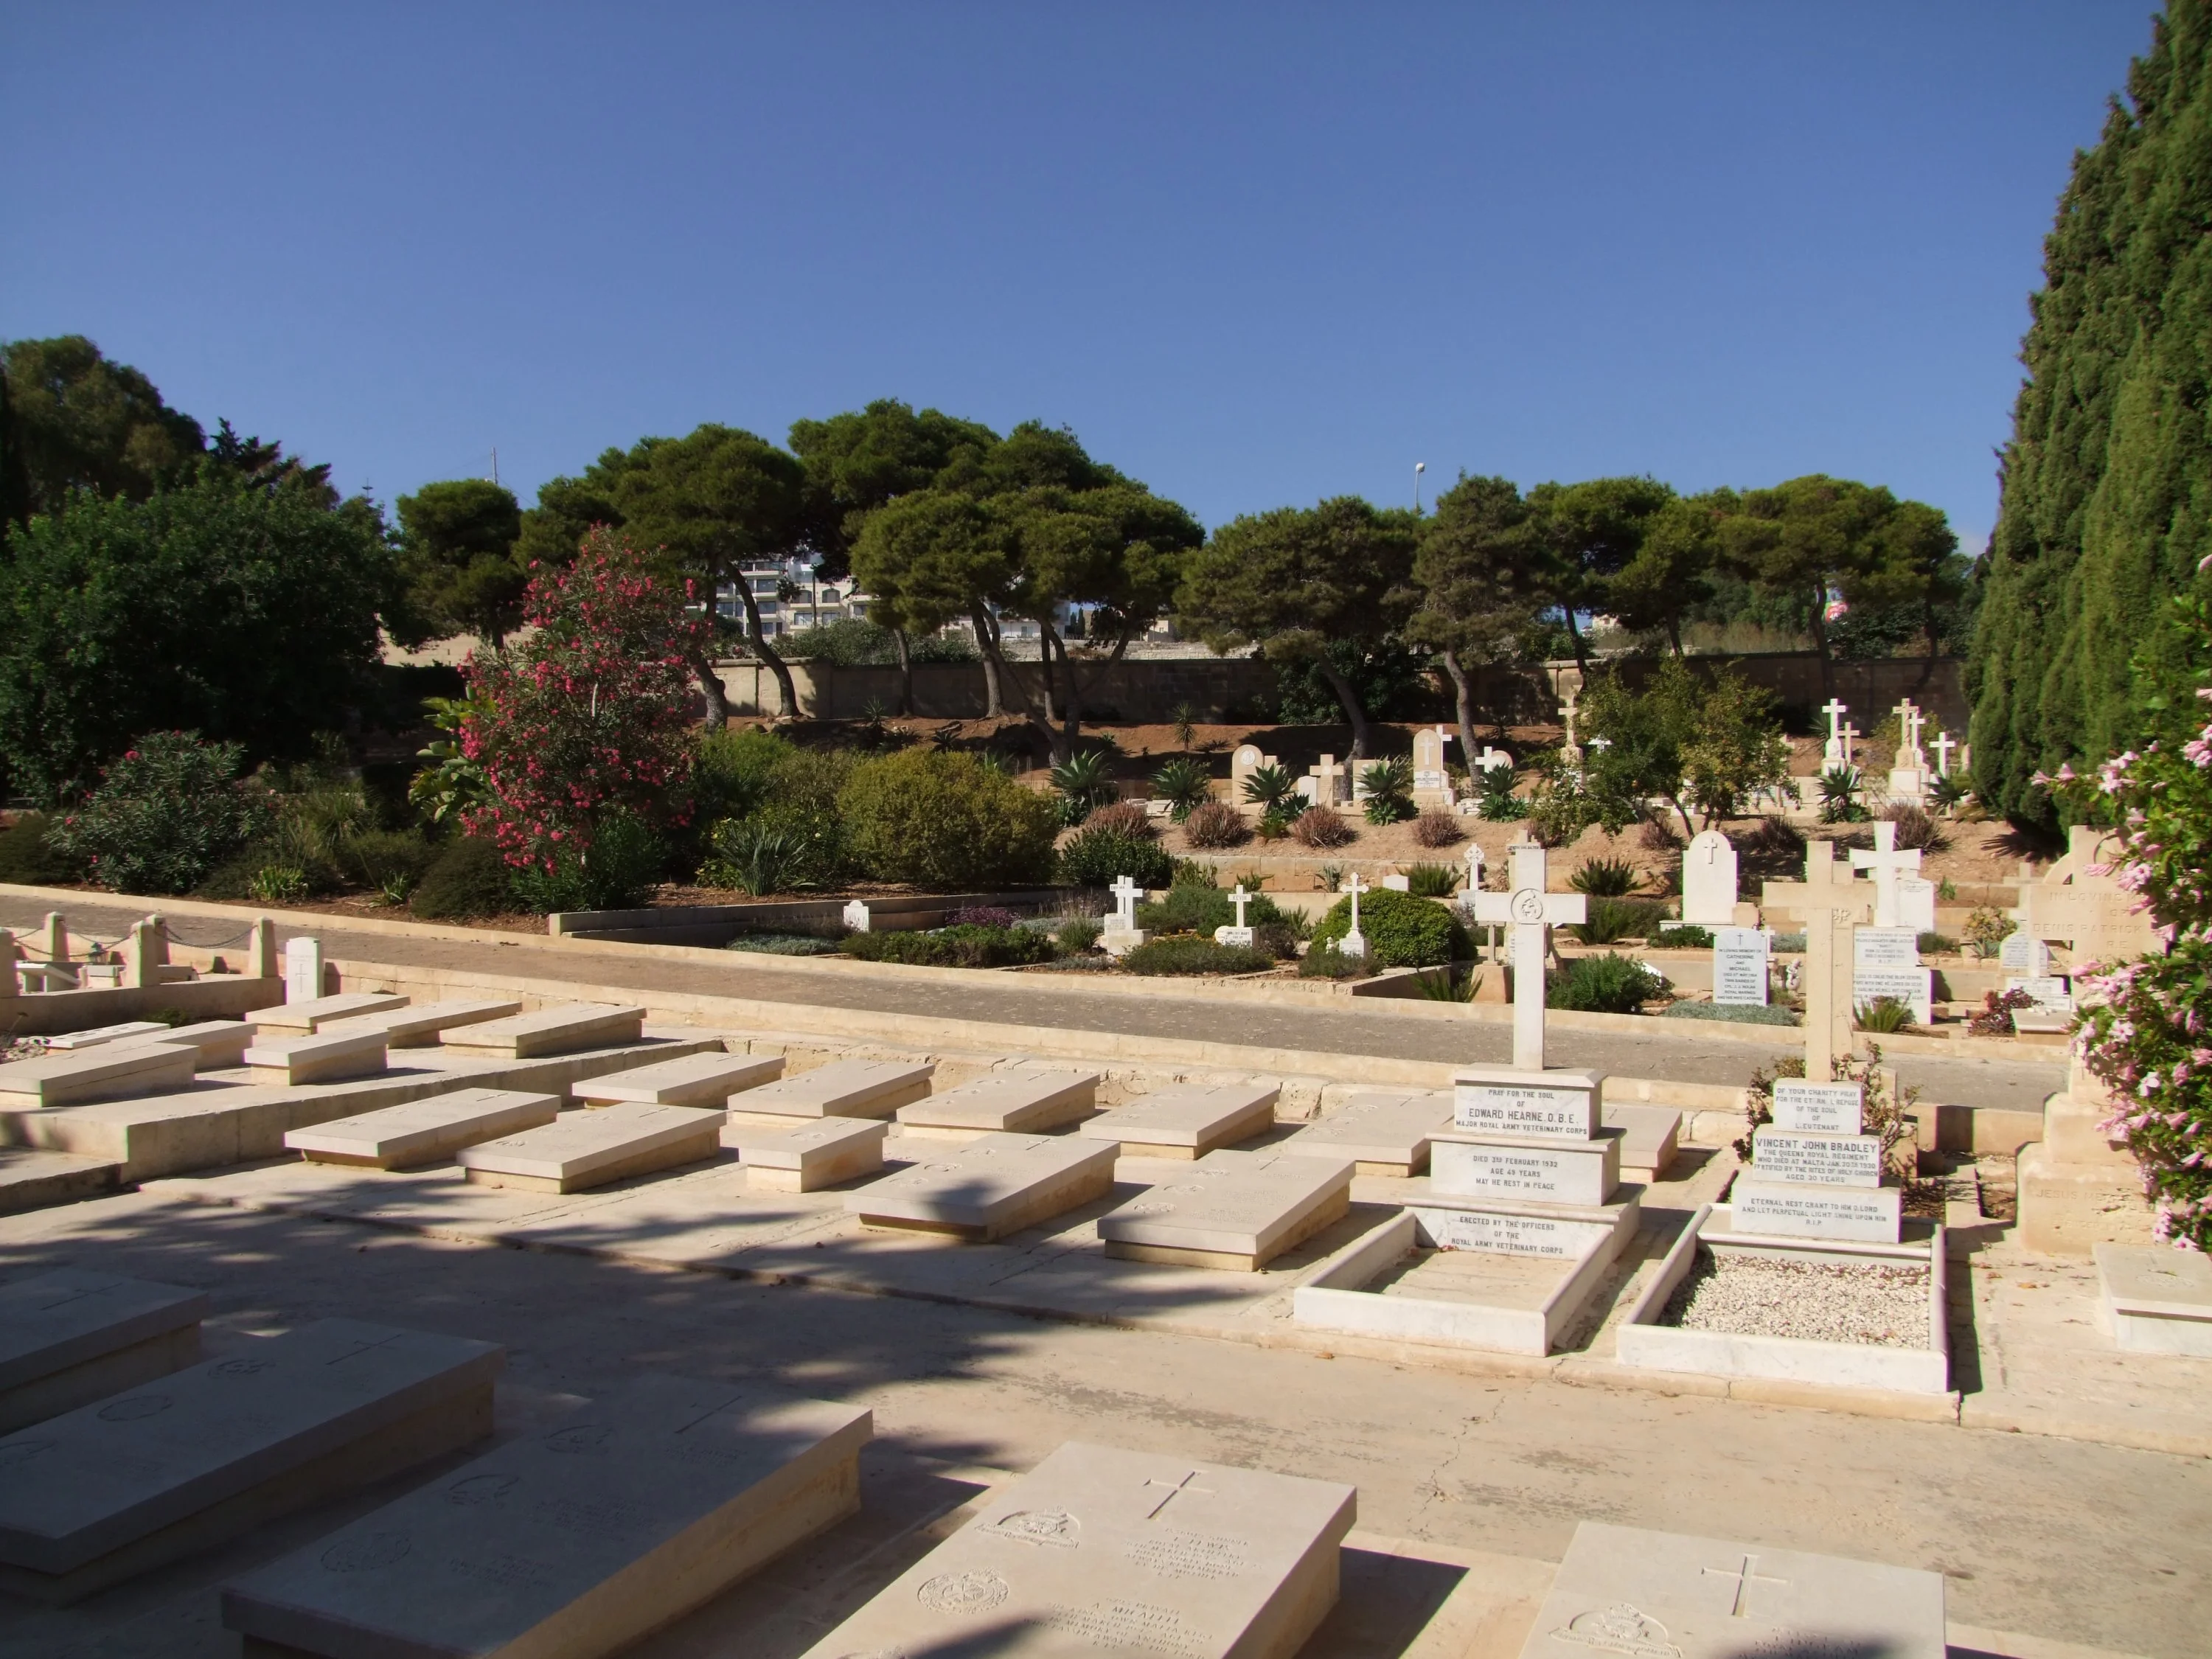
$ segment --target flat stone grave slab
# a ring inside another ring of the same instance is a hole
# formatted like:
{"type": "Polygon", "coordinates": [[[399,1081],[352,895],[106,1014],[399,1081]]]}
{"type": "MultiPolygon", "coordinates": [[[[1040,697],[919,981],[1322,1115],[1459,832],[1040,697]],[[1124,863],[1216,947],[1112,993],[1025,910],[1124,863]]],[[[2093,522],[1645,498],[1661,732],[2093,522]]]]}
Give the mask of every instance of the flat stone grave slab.
{"type": "Polygon", "coordinates": [[[43,1109],[165,1093],[189,1086],[196,1072],[197,1050],[149,1042],[143,1046],[113,1043],[0,1065],[0,1108],[43,1109]]]}
{"type": "Polygon", "coordinates": [[[1353,1162],[1219,1150],[1196,1161],[1188,1176],[1156,1184],[1100,1218],[1097,1228],[1109,1257],[1253,1273],[1275,1257],[1338,1220],[1348,1212],[1353,1162]]]}
{"type": "Polygon", "coordinates": [[[620,1102],[721,1108],[732,1094],[772,1082],[781,1075],[786,1062],[781,1056],[757,1056],[709,1052],[660,1061],[628,1071],[611,1073],[576,1085],[572,1092],[580,1103],[594,1107],[620,1102]]]}
{"type": "Polygon", "coordinates": [[[994,1659],[1115,1653],[1170,1655],[1188,1659],[1291,1659],[1338,1600],[1340,1544],[1355,1520],[1356,1492],[1350,1486],[1071,1442],[993,1498],[972,1522],[933,1550],[806,1653],[806,1659],[881,1654],[991,1654],[994,1659]]]}
{"type": "Polygon", "coordinates": [[[387,1038],[380,1030],[338,1029],[334,1024],[314,1034],[261,1036],[244,1051],[243,1060],[258,1085],[281,1087],[331,1082],[378,1074],[387,1070],[387,1038]]]}
{"type": "Polygon", "coordinates": [[[641,1007],[610,1004],[581,1003],[554,1006],[519,1016],[465,1027],[443,1042],[446,1048],[459,1054],[490,1057],[524,1059],[562,1054],[585,1048],[636,1042],[641,1038],[645,1012],[641,1007]]]}
{"type": "Polygon", "coordinates": [[[1687,1536],[1582,1521],[1521,1652],[1522,1659],[1589,1659],[1594,1653],[1654,1659],[1741,1659],[1753,1655],[1862,1656],[1872,1659],[1946,1659],[1945,1583],[1939,1573],[1770,1547],[1761,1544],[1687,1536]]]}
{"type": "Polygon", "coordinates": [[[1578,1144],[1564,1141],[1550,1144],[1494,1140],[1452,1130],[1440,1131],[1431,1138],[1430,1181],[1439,1193],[1546,1200],[1577,1205],[1604,1204],[1620,1183],[1620,1132],[1601,1127],[1596,1139],[1578,1144]]]}
{"type": "Polygon", "coordinates": [[[474,1088],[421,1099],[286,1133],[283,1145],[313,1162],[392,1170],[447,1163],[468,1146],[554,1122],[560,1112],[560,1096],[548,1093],[474,1088]]]}
{"type": "Polygon", "coordinates": [[[750,1188],[760,1191],[811,1192],[882,1170],[889,1124],[878,1119],[827,1119],[800,1127],[779,1131],[747,1131],[739,1137],[738,1147],[750,1188]]]}
{"type": "Polygon", "coordinates": [[[124,1039],[129,1046],[143,1046],[150,1043],[194,1049],[198,1071],[208,1071],[234,1068],[242,1066],[244,1051],[258,1039],[258,1029],[252,1020],[216,1020],[193,1023],[176,1028],[155,1027],[152,1035],[124,1039]]]}
{"type": "Polygon", "coordinates": [[[388,993],[363,992],[345,994],[279,1005],[253,1012],[251,1021],[266,1032],[309,1034],[329,1024],[405,1007],[410,1000],[407,996],[388,993]]]}
{"type": "Polygon", "coordinates": [[[1116,1147],[1073,1137],[986,1134],[942,1152],[847,1196],[844,1208],[867,1226],[933,1232],[971,1242],[987,1242],[1010,1235],[1105,1194],[1112,1187],[1116,1147]]]}
{"type": "Polygon", "coordinates": [[[519,1014],[521,1006],[518,1000],[461,999],[418,1004],[324,1024],[320,1029],[383,1031],[392,1048],[423,1048],[440,1045],[444,1033],[459,1027],[481,1024],[519,1014]]]}
{"type": "Polygon", "coordinates": [[[1293,1316],[1300,1325],[1405,1341],[1541,1356],[1559,1345],[1637,1230],[1641,1208],[1637,1200],[1592,1209],[1533,1203],[1470,1209],[1454,1207],[1468,1200],[1427,1203],[1417,1191],[1401,1216],[1339,1252],[1293,1294],[1293,1316]]]}
{"type": "Polygon", "coordinates": [[[0,1285],[0,1431],[13,1431],[187,1366],[199,1356],[199,1327],[210,1305],[204,1292],[84,1269],[64,1268],[0,1285]]]}
{"type": "Polygon", "coordinates": [[[633,1176],[702,1161],[719,1155],[722,1114],[699,1109],[623,1103],[598,1109],[567,1112],[543,1126],[463,1148],[458,1157],[471,1182],[539,1192],[564,1193],[585,1190],[633,1176]]]}
{"type": "Polygon", "coordinates": [[[553,1430],[521,1438],[435,1479],[414,1492],[222,1588],[224,1626],[285,1651],[356,1659],[361,1656],[526,1654],[544,1659],[581,1659],[611,1653],[716,1596],[780,1553],[860,1509],[858,1454],[872,1432],[870,1411],[752,1388],[648,1374],[577,1412],[553,1430]]]}
{"type": "Polygon", "coordinates": [[[396,1472],[482,1437],[490,1430],[493,1385],[505,1352],[496,1345],[342,1319],[320,1321],[0,1438],[0,1589],[62,1603],[242,1532],[275,1515],[396,1472]]]}
{"type": "Polygon", "coordinates": [[[791,1120],[833,1116],[889,1118],[897,1108],[929,1094],[935,1063],[842,1060],[750,1090],[730,1108],[730,1123],[742,1127],[750,1118],[759,1127],[791,1127],[791,1120]]]}
{"type": "Polygon", "coordinates": [[[964,1140],[983,1133],[1039,1133],[1081,1120],[1093,1110],[1098,1077],[1096,1073],[1024,1068],[987,1076],[897,1109],[896,1116],[904,1133],[919,1138],[964,1140]]]}
{"type": "Polygon", "coordinates": [[[1197,1159],[1213,1151],[1259,1134],[1272,1127],[1281,1086],[1277,1084],[1183,1084],[1174,1085],[1084,1121],[1078,1132],[1087,1137],[1118,1142],[1123,1156],[1172,1159],[1197,1159]]]}
{"type": "Polygon", "coordinates": [[[1355,1093],[1335,1109],[1283,1141],[1279,1149],[1292,1155],[1354,1158],[1359,1175],[1410,1177],[1429,1165],[1431,1135],[1451,1127],[1455,1111],[1453,1097],[1445,1092],[1418,1091],[1375,1091],[1355,1093]]]}
{"type": "Polygon", "coordinates": [[[48,1048],[66,1053],[84,1050],[119,1041],[151,1036],[159,1038],[172,1029],[161,1022],[137,1021],[116,1024],[76,1032],[54,1035],[45,1039],[48,1048]]]}
{"type": "Polygon", "coordinates": [[[2101,1322],[2120,1348],[2131,1352],[2212,1358],[2212,1261],[2197,1251],[2099,1243],[2093,1249],[2100,1283],[2101,1322]]]}

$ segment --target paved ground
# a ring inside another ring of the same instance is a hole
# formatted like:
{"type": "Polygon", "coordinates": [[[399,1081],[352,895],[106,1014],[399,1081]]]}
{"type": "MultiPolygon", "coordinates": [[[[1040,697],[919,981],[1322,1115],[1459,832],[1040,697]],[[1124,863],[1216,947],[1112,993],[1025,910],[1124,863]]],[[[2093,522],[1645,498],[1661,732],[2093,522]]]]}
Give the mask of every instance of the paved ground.
{"type": "MultiPolygon", "coordinates": [[[[645,1366],[719,1377],[763,1376],[872,1407],[885,1452],[1022,1469],[1072,1437],[1355,1483],[1365,1530],[1555,1562],[1582,1517],[1820,1550],[1944,1571],[1954,1621],[2160,1658],[2202,1654],[2212,1597],[2212,1462],[2033,1435],[1402,1368],[1152,1333],[1051,1324],[975,1309],[738,1283],[557,1253],[471,1245],[261,1212],[203,1209],[134,1194],[0,1220],[0,1273],[79,1262],[209,1289],[222,1330],[261,1331],[340,1314],[501,1341],[511,1350],[504,1391],[509,1423],[645,1366]]],[[[0,1607],[0,1655],[193,1656],[223,1654],[211,1589],[219,1578],[334,1525],[327,1511],[267,1528],[214,1556],[159,1572],[66,1615],[0,1607]]],[[[654,1659],[799,1650],[724,1642],[695,1620],[642,1649],[654,1659]]]]}
{"type": "MultiPolygon", "coordinates": [[[[487,934],[478,940],[348,931],[342,921],[309,927],[280,926],[280,937],[312,932],[337,957],[699,994],[926,1016],[1453,1062],[1510,1060],[1510,1029],[1504,1024],[1448,1023],[1398,1014],[1382,1006],[1296,1008],[1189,998],[1086,995],[1080,983],[1009,975],[987,988],[917,969],[901,980],[755,967],[738,956],[707,962],[673,960],[610,947],[587,955],[487,934]]],[[[1656,1021],[1650,1036],[1553,1030],[1548,1042],[1551,1063],[1675,1081],[1734,1085],[1797,1045],[1716,1042],[1656,1021]]],[[[1896,1070],[1933,1102],[2036,1111],[2064,1081],[2064,1061],[2054,1050],[2049,1059],[2021,1061],[1913,1055],[1895,1056],[1896,1070]]],[[[63,908],[77,930],[118,936],[143,910],[70,894],[60,906],[0,896],[0,927],[29,928],[50,908],[63,908]]],[[[178,918],[173,932],[186,943],[210,945],[230,931],[210,917],[178,918]]]]}

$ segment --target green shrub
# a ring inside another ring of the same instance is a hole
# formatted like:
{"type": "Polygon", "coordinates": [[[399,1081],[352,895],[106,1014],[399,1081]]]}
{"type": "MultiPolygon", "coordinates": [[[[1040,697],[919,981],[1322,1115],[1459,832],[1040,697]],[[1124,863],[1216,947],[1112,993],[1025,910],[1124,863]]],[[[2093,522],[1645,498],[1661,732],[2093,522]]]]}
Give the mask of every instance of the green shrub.
{"type": "MultiPolygon", "coordinates": [[[[1214,928],[1235,923],[1234,907],[1226,891],[1212,887],[1180,884],[1170,887],[1160,903],[1140,903],[1136,909],[1138,926],[1146,931],[1166,933],[1193,933],[1210,937],[1214,928]]],[[[1256,927],[1285,921],[1285,915],[1268,896],[1258,893],[1246,906],[1247,924],[1256,927]]]]}
{"type": "Polygon", "coordinates": [[[447,844],[410,896],[410,908],[416,916],[429,921],[458,920],[508,913],[517,908],[511,881],[514,872],[497,848],[489,842],[465,835],[447,844]]]}
{"type": "Polygon", "coordinates": [[[765,803],[771,795],[775,773],[799,752],[798,746],[781,736],[760,729],[726,727],[699,735],[694,748],[693,787],[696,812],[706,823],[746,815],[765,803]]]}
{"type": "Polygon", "coordinates": [[[1513,793],[1516,773],[1509,761],[1482,769],[1476,781],[1479,787],[1479,811],[1483,819],[1497,822],[1511,822],[1526,818],[1530,811],[1528,800],[1513,793]]]}
{"type": "Polygon", "coordinates": [[[1856,768],[1839,766],[1826,769],[1820,776],[1820,821],[1824,823],[1864,822],[1870,815],[1857,797],[1863,779],[1856,768]]]}
{"type": "Polygon", "coordinates": [[[1358,833],[1333,806],[1317,805],[1304,810],[1291,820],[1287,827],[1291,836],[1303,845],[1317,849],[1328,849],[1347,845],[1358,833]]]}
{"type": "Polygon", "coordinates": [[[47,841],[47,832],[55,821],[42,812],[25,812],[12,827],[0,832],[0,883],[37,885],[72,884],[82,878],[82,866],[47,841]]]}
{"type": "Polygon", "coordinates": [[[1249,836],[1241,814],[1226,802],[1207,800],[1194,807],[1183,821],[1185,841],[1194,848],[1217,849],[1238,846],[1249,836]]]}
{"type": "Polygon", "coordinates": [[[392,903],[404,902],[441,856],[441,848],[429,842],[420,830],[368,830],[354,834],[342,843],[338,852],[346,874],[380,893],[392,903]]]}
{"type": "Polygon", "coordinates": [[[1261,806],[1265,813],[1271,813],[1286,820],[1295,814],[1280,810],[1297,800],[1296,780],[1290,769],[1278,763],[1259,765],[1245,775],[1242,790],[1246,803],[1261,806]]]}
{"type": "Polygon", "coordinates": [[[651,823],[625,812],[617,812],[602,820],[588,849],[578,855],[564,846],[551,870],[532,867],[516,870],[511,878],[512,890],[525,908],[538,914],[635,908],[650,902],[654,887],[665,873],[670,856],[669,846],[651,823]]]}
{"type": "Polygon", "coordinates": [[[2003,940],[2013,932],[2016,924],[2001,910],[1992,907],[1980,907],[1971,911],[1965,930],[1966,939],[1981,957],[1993,958],[1998,955],[2003,940]]]}
{"type": "Polygon", "coordinates": [[[1624,859],[1595,858],[1585,862],[1568,877],[1569,889],[1595,897],[1620,898],[1635,894],[1642,884],[1642,875],[1632,861],[1624,859]]]}
{"type": "Polygon", "coordinates": [[[843,952],[863,960],[917,965],[972,968],[992,968],[1048,961],[1055,954],[1052,939],[1034,929],[967,925],[927,932],[855,933],[842,942],[843,952]]]}
{"type": "Polygon", "coordinates": [[[1449,898],[1456,890],[1460,877],[1459,871],[1449,866],[1428,863],[1416,863],[1405,872],[1408,883],[1407,891],[1413,896],[1437,899],[1449,898]]]}
{"type": "Polygon", "coordinates": [[[1347,957],[1340,952],[1333,943],[1316,943],[1301,961],[1298,972],[1301,977],[1315,977],[1340,980],[1370,976],[1376,966],[1371,956],[1347,957]]]}
{"type": "Polygon", "coordinates": [[[1556,1009],[1626,1014],[1640,1013],[1644,1002],[1664,991],[1666,981],[1636,959],[1609,952],[1604,956],[1576,957],[1564,971],[1554,971],[1547,978],[1547,1006],[1556,1009]]]}
{"type": "Polygon", "coordinates": [[[279,905],[300,902],[308,896],[308,881],[304,872],[295,866],[269,865],[257,871],[248,884],[248,896],[260,903],[279,905]]]}
{"type": "Polygon", "coordinates": [[[1058,816],[1053,803],[963,753],[918,747],[857,765],[837,799],[852,852],[858,866],[873,878],[940,890],[1040,885],[1051,876],[1058,816]]]}
{"type": "Polygon", "coordinates": [[[724,949],[733,951],[800,957],[838,954],[840,941],[816,935],[775,933],[740,933],[726,943],[724,949]]]}
{"type": "Polygon", "coordinates": [[[1588,902],[1586,921],[1570,925],[1569,930],[1584,944],[1607,944],[1631,938],[1649,939],[1657,933],[1664,915],[1663,907],[1656,902],[1595,897],[1588,902]]]}
{"type": "MultiPolygon", "coordinates": [[[[889,628],[861,618],[842,618],[792,631],[777,639],[778,652],[789,660],[818,660],[845,667],[893,665],[898,661],[897,644],[889,628]]],[[[977,661],[975,648],[958,635],[927,635],[908,639],[908,659],[915,663],[977,661]]]]}
{"type": "Polygon", "coordinates": [[[1093,918],[1074,918],[1061,923],[1054,936],[1062,950],[1071,952],[1087,951],[1096,945],[1103,931],[1102,924],[1093,918]]]}
{"type": "Polygon", "coordinates": [[[1415,815],[1411,799],[1413,772],[1410,758],[1401,756],[1373,762],[1361,770],[1359,780],[1367,794],[1363,806],[1367,823],[1380,826],[1395,823],[1415,815]]]}
{"type": "Polygon", "coordinates": [[[1922,955],[1956,954],[1960,949],[1959,941],[1938,932],[1929,931],[1918,933],[1917,937],[1917,949],[1922,955]]]}
{"type": "Polygon", "coordinates": [[[1802,953],[1806,948],[1806,935],[1802,930],[1794,933],[1778,933],[1772,940],[1771,950],[1774,954],[1802,953]]]}
{"type": "Polygon", "coordinates": [[[1686,924],[1664,927],[1646,936],[1652,943],[1669,948],[1710,948],[1715,944],[1715,938],[1711,929],[1702,925],[1686,924]]]}
{"type": "Polygon", "coordinates": [[[1088,888],[1109,888],[1118,877],[1127,875],[1145,889],[1168,886],[1174,876],[1174,860],[1156,842],[1105,829],[1087,828],[1079,830],[1059,850],[1059,878],[1064,884],[1088,888]]]}
{"type": "Polygon", "coordinates": [[[1208,938],[1180,936],[1152,940],[1129,951],[1120,960],[1122,969],[1144,975],[1232,975],[1258,972],[1273,968],[1274,957],[1257,949],[1220,945],[1208,938]]]}
{"type": "Polygon", "coordinates": [[[61,857],[82,862],[91,881],[116,891],[173,895],[189,891],[227,857],[255,840],[270,827],[271,810],[266,789],[237,776],[243,752],[237,744],[208,744],[191,732],[149,732],[106,770],[83,806],[50,828],[47,837],[61,857]]]}
{"type": "Polygon", "coordinates": [[[700,880],[705,885],[734,889],[755,896],[812,890],[836,878],[844,863],[841,823],[832,816],[818,813],[800,802],[771,802],[748,817],[718,822],[708,833],[709,854],[700,867],[700,880]]]}
{"type": "Polygon", "coordinates": [[[1049,769],[1049,781],[1060,800],[1060,814],[1063,823],[1072,825],[1083,823],[1094,810],[1114,804],[1119,799],[1119,790],[1111,775],[1113,751],[1102,746],[1077,752],[1049,769]]]}
{"type": "MultiPolygon", "coordinates": [[[[1427,966],[1474,956],[1472,942],[1453,911],[1437,901],[1387,890],[1364,891],[1360,896],[1360,925],[1372,966],[1427,966]]],[[[1349,932],[1351,901],[1348,895],[1336,902],[1313,930],[1313,949],[1334,945],[1349,932]]]]}
{"type": "Polygon", "coordinates": [[[1801,1023],[1798,1016],[1788,1007],[1778,1005],[1720,1005],[1709,1002],[1678,1001],[1662,1010],[1662,1017],[1775,1026],[1796,1026],[1801,1023]]]}

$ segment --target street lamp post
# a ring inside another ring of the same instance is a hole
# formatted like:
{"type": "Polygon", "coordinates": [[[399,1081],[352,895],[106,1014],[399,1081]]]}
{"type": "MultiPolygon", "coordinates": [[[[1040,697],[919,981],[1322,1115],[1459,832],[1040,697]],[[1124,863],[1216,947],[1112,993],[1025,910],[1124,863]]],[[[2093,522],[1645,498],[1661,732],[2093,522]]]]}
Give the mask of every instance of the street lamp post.
{"type": "Polygon", "coordinates": [[[1421,509],[1421,475],[1425,471],[1425,462],[1416,462],[1414,468],[1414,505],[1417,516],[1421,509]]]}

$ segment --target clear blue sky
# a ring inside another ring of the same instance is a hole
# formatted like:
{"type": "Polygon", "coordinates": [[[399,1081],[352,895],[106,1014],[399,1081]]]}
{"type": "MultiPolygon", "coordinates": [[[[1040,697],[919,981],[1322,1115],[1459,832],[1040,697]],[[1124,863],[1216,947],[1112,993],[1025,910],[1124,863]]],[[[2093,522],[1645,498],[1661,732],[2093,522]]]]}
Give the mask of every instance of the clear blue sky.
{"type": "Polygon", "coordinates": [[[1860,0],[1860,3],[1034,4],[126,6],[21,3],[0,9],[0,337],[82,332],[149,374],[178,407],[283,441],[383,498],[491,465],[524,495],[611,446],[718,420],[781,441],[790,422],[890,395],[1004,426],[1041,417],[1217,525],[1236,514],[1348,492],[1404,501],[1421,459],[1431,493],[1462,468],[1534,481],[1646,471],[1686,490],[1823,471],[1879,482],[1947,509],[1970,549],[1986,534],[2040,244],[2069,164],[2149,36],[2149,0],[1860,0]]]}

